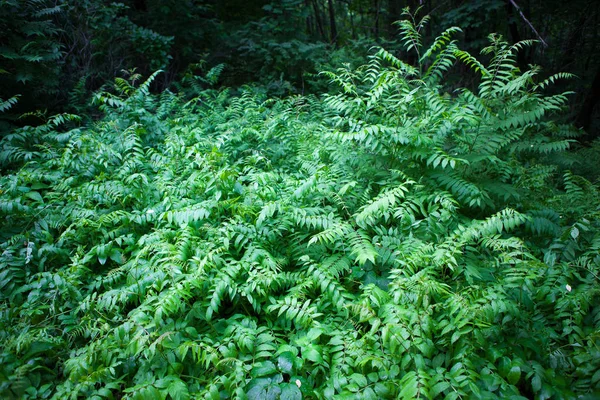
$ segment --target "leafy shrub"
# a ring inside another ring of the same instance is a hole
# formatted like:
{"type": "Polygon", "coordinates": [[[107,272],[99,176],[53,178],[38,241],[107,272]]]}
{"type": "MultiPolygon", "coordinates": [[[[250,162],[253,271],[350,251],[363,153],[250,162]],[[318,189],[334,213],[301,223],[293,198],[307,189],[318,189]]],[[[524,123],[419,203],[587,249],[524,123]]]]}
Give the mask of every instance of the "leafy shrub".
{"type": "Polygon", "coordinates": [[[148,89],[156,74],[137,87],[126,81],[116,81],[120,94],[99,93],[95,100],[106,117],[87,127],[77,126],[76,116],[56,116],[40,127],[18,129],[2,140],[0,211],[3,217],[0,262],[1,313],[0,390],[4,397],[105,398],[430,398],[556,398],[599,393],[600,276],[599,195],[597,186],[555,164],[577,135],[548,118],[565,104],[565,95],[545,96],[541,91],[551,80],[535,83],[535,69],[521,73],[514,65],[514,54],[524,43],[510,46],[494,35],[486,51],[493,59],[486,67],[456,45],[449,28],[428,49],[420,42],[421,23],[402,22],[407,47],[418,52],[418,65],[408,65],[381,48],[364,67],[325,74],[341,88],[324,99],[296,96],[281,100],[268,99],[249,89],[234,97],[227,91],[206,90],[190,101],[167,91],[155,96],[148,89]],[[455,96],[440,91],[444,72],[460,59],[482,76],[478,92],[459,90],[455,96]]]}
{"type": "MultiPolygon", "coordinates": [[[[8,0],[0,2],[0,30],[7,33],[0,38],[0,103],[16,95],[21,95],[20,108],[21,113],[39,108],[57,110],[63,107],[69,93],[74,88],[80,93],[86,93],[86,89],[98,89],[107,79],[112,80],[120,71],[137,67],[145,74],[167,66],[171,58],[169,53],[174,39],[132,22],[127,13],[128,7],[118,2],[107,4],[94,0],[63,0],[59,1],[39,0],[8,0]]],[[[0,115],[5,120],[10,116],[0,115]]],[[[74,109],[75,104],[69,104],[74,109]]]]}

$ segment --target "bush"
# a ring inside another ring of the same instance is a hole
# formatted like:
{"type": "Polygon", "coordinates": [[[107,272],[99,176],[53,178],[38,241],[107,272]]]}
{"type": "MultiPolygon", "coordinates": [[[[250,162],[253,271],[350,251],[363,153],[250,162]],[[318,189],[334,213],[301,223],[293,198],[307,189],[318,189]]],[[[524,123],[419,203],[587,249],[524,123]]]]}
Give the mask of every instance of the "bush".
{"type": "Polygon", "coordinates": [[[542,89],[553,80],[535,83],[535,69],[522,73],[514,65],[514,53],[525,44],[509,45],[492,35],[489,66],[457,48],[450,28],[426,50],[413,23],[402,23],[408,47],[419,52],[418,66],[405,63],[381,49],[363,67],[325,74],[341,88],[323,100],[311,96],[272,100],[248,89],[233,97],[226,91],[207,90],[189,101],[167,91],[157,96],[148,92],[153,76],[137,87],[123,80],[117,82],[121,94],[98,93],[96,100],[106,117],[87,127],[78,125],[75,116],[57,116],[41,127],[20,129],[2,140],[1,162],[8,173],[1,178],[0,209],[3,220],[0,262],[1,314],[0,389],[4,397],[179,398],[476,398],[571,397],[599,392],[599,277],[600,272],[599,195],[597,186],[559,167],[577,134],[551,120],[566,102],[565,95],[543,96],[542,89]],[[462,90],[451,96],[440,89],[444,73],[458,58],[482,76],[478,92],[462,90]]]}

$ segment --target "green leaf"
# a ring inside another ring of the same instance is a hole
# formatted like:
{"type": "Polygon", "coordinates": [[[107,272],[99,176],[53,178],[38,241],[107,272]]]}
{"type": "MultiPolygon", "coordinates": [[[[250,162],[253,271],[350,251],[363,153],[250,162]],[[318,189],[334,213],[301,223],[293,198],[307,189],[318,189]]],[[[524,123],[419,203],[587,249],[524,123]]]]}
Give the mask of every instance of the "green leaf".
{"type": "Polygon", "coordinates": [[[26,354],[24,354],[24,359],[28,359],[32,357],[37,354],[45,352],[55,347],[56,345],[57,344],[51,342],[45,341],[34,341],[36,342],[32,342],[26,354]]]}
{"type": "Polygon", "coordinates": [[[254,377],[262,377],[275,374],[277,372],[277,368],[276,368],[274,363],[270,361],[263,361],[265,362],[260,362],[254,365],[254,366],[251,371],[251,375],[254,377]]]}
{"type": "Polygon", "coordinates": [[[507,375],[507,379],[509,383],[514,385],[519,381],[521,374],[521,370],[519,366],[513,366],[507,375]]]}
{"type": "Polygon", "coordinates": [[[40,182],[36,182],[32,184],[31,187],[32,190],[47,189],[52,187],[44,183],[40,182]]]}
{"type": "Polygon", "coordinates": [[[121,264],[123,263],[123,256],[119,250],[117,249],[112,249],[109,256],[110,259],[115,262],[121,264]]]}
{"type": "Polygon", "coordinates": [[[400,383],[402,388],[399,394],[399,398],[407,400],[415,398],[418,392],[418,383],[416,374],[414,371],[410,371],[402,378],[400,383]]]}
{"type": "Polygon", "coordinates": [[[293,373],[293,368],[294,360],[296,357],[290,352],[282,352],[278,357],[277,361],[278,365],[277,365],[279,370],[284,373],[291,374],[293,373]]]}
{"type": "MultiPolygon", "coordinates": [[[[31,191],[24,194],[27,197],[33,200],[38,202],[43,203],[43,199],[40,193],[36,191],[31,191]]],[[[574,229],[576,229],[575,227],[574,229]]]]}
{"type": "Polygon", "coordinates": [[[450,383],[449,383],[445,381],[441,381],[434,385],[430,390],[430,394],[433,399],[450,387],[450,383]]]}
{"type": "Polygon", "coordinates": [[[367,387],[362,393],[362,398],[364,399],[368,399],[375,400],[379,399],[378,395],[375,392],[371,387],[367,387]]]}
{"type": "Polygon", "coordinates": [[[296,384],[294,383],[288,383],[281,386],[282,389],[281,394],[280,400],[301,400],[302,398],[302,394],[300,390],[296,384]]]}
{"type": "Polygon", "coordinates": [[[279,399],[282,392],[281,388],[275,383],[273,383],[270,379],[266,379],[254,379],[248,383],[249,390],[246,393],[249,400],[274,400],[279,399]]]}
{"type": "Polygon", "coordinates": [[[577,227],[573,227],[570,233],[572,238],[576,240],[579,235],[579,229],[577,227]]]}
{"type": "Polygon", "coordinates": [[[376,393],[379,397],[386,397],[389,395],[390,391],[388,387],[383,383],[381,382],[379,382],[375,384],[374,389],[376,393]]]}
{"type": "Polygon", "coordinates": [[[303,358],[312,361],[316,363],[322,363],[323,360],[321,355],[319,351],[315,346],[311,345],[307,348],[302,350],[302,354],[303,358]]]}
{"type": "Polygon", "coordinates": [[[176,377],[174,377],[167,389],[168,394],[175,400],[186,400],[190,398],[190,397],[187,385],[180,379],[176,377]]]}
{"type": "Polygon", "coordinates": [[[350,378],[351,380],[356,383],[359,387],[363,387],[367,386],[368,382],[366,377],[364,375],[356,373],[355,373],[350,376],[350,378]]]}
{"type": "Polygon", "coordinates": [[[511,361],[508,357],[505,356],[500,359],[499,364],[499,372],[501,376],[506,377],[507,377],[508,373],[509,373],[512,362],[511,361]]]}
{"type": "Polygon", "coordinates": [[[146,387],[141,388],[136,392],[132,398],[136,400],[162,400],[163,397],[160,392],[157,388],[151,385],[146,387]]]}

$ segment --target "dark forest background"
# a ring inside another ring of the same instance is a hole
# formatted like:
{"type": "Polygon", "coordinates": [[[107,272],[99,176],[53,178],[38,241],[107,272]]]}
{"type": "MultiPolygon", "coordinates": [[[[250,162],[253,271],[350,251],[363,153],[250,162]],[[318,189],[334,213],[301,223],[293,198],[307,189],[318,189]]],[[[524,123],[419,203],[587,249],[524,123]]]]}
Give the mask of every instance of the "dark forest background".
{"type": "MultiPolygon", "coordinates": [[[[373,45],[381,45],[400,54],[396,22],[407,5],[413,10],[419,7],[433,18],[425,35],[431,37],[451,25],[463,28],[461,48],[475,53],[486,44],[488,33],[497,32],[513,43],[526,39],[539,40],[537,45],[519,53],[518,63],[525,69],[530,63],[542,66],[542,77],[565,71],[575,74],[578,78],[558,85],[557,90],[574,90],[569,118],[588,133],[588,140],[598,136],[597,105],[600,93],[600,54],[599,12],[593,1],[523,0],[433,0],[429,1],[359,0],[129,0],[118,2],[95,0],[4,0],[0,2],[0,97],[7,106],[18,101],[3,117],[5,123],[20,115],[19,124],[35,122],[22,117],[22,113],[40,110],[57,111],[80,111],[90,94],[117,77],[129,77],[135,72],[144,77],[159,69],[166,71],[155,82],[155,89],[176,88],[177,84],[191,82],[233,87],[256,82],[273,95],[316,92],[326,85],[315,73],[320,70],[361,61],[373,45]],[[224,68],[216,82],[200,82],[199,76],[216,66],[224,68]]],[[[445,83],[467,85],[459,67],[445,83]]]]}

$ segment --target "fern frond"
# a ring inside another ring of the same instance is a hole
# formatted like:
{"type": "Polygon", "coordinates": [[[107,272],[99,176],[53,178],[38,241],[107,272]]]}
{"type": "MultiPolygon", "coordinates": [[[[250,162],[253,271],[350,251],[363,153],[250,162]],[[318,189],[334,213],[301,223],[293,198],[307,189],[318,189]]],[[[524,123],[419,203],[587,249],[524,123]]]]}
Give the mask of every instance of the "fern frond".
{"type": "Polygon", "coordinates": [[[5,112],[7,111],[14,106],[18,102],[20,95],[16,95],[6,100],[4,100],[0,98],[0,112],[5,112]]]}

